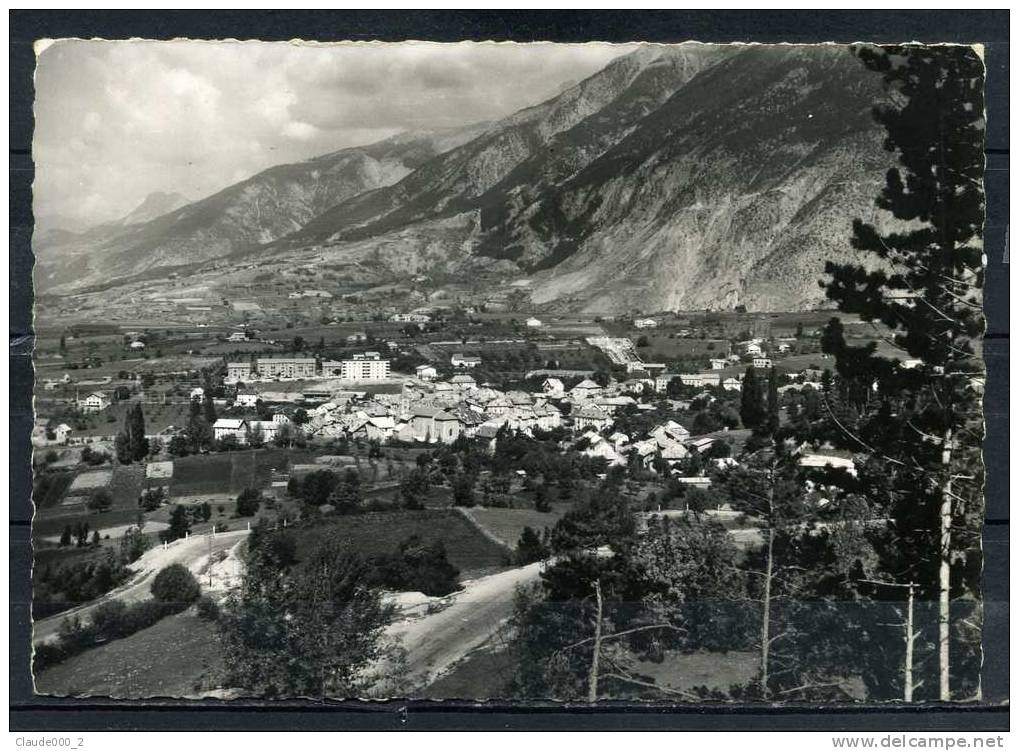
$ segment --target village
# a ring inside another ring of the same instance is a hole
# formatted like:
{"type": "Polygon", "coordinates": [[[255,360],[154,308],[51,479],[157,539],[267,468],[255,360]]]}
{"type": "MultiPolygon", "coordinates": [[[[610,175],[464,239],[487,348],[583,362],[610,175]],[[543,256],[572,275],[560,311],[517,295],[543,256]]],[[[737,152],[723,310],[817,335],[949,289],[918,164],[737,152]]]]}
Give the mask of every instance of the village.
{"type": "MultiPolygon", "coordinates": [[[[458,580],[438,586],[398,580],[387,586],[423,590],[432,609],[455,586],[467,600],[477,586],[502,590],[499,618],[507,618],[512,586],[537,573],[528,565],[545,554],[554,527],[614,476],[626,479],[619,491],[640,530],[657,518],[707,514],[725,527],[735,544],[749,552],[761,545],[760,520],[733,499],[726,485],[753,453],[758,422],[816,418],[833,374],[819,344],[826,313],[761,314],[679,313],[604,319],[419,307],[413,311],[350,315],[343,325],[314,323],[318,310],[293,322],[215,320],[200,327],[70,325],[40,337],[35,458],[34,578],[38,644],[54,638],[69,620],[91,612],[89,603],[116,587],[131,587],[147,555],[174,555],[210,581],[209,595],[223,597],[238,583],[238,545],[256,524],[290,525],[300,555],[312,555],[325,538],[340,534],[355,551],[384,556],[418,539],[441,545],[458,580]]],[[[855,473],[858,456],[820,441],[791,447],[801,469],[855,473]]],[[[454,660],[435,671],[417,665],[419,688],[444,692],[477,669],[457,645],[454,660]]],[[[42,672],[42,685],[59,686],[100,656],[101,647],[42,672]]],[[[424,623],[411,604],[394,628],[424,623]]],[[[191,620],[185,628],[193,640],[205,632],[191,620]]],[[[491,618],[489,611],[472,609],[464,618],[491,618]]],[[[809,498],[823,506],[825,494],[807,488],[809,498]]],[[[301,304],[321,305],[324,297],[299,297],[301,304]]],[[[479,634],[492,639],[491,627],[478,624],[479,634]]]]}

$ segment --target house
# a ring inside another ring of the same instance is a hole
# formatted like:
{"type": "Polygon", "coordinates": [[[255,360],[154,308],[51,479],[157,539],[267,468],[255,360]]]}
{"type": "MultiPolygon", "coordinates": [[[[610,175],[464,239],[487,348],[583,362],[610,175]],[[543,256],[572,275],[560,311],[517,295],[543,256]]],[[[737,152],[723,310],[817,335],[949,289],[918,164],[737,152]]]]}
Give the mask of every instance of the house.
{"type": "Polygon", "coordinates": [[[615,396],[613,397],[597,397],[593,400],[594,404],[609,413],[615,413],[620,409],[625,407],[634,406],[638,403],[633,397],[627,396],[615,396]]]}
{"type": "Polygon", "coordinates": [[[674,474],[673,479],[682,484],[703,489],[709,488],[711,484],[711,480],[709,477],[697,476],[683,476],[679,474],[677,469],[674,474]]]}
{"type": "Polygon", "coordinates": [[[204,396],[204,387],[196,387],[191,390],[189,396],[190,400],[198,399],[202,399],[204,396]]]}
{"type": "Polygon", "coordinates": [[[752,341],[745,344],[743,348],[744,350],[744,354],[752,356],[762,355],[763,351],[759,343],[755,341],[752,341]]]}
{"type": "Polygon", "coordinates": [[[427,315],[415,313],[398,313],[391,316],[389,320],[392,322],[411,323],[417,323],[421,324],[430,322],[431,318],[427,315]]]}
{"type": "Polygon", "coordinates": [[[801,373],[803,380],[807,382],[821,382],[823,375],[823,370],[816,368],[806,368],[801,373]]]}
{"type": "Polygon", "coordinates": [[[246,332],[232,332],[227,338],[227,342],[244,342],[248,341],[248,337],[246,332]]]}
{"type": "Polygon", "coordinates": [[[771,368],[773,364],[771,358],[760,356],[762,357],[754,357],[752,363],[754,368],[767,369],[771,368]]]}
{"type": "Polygon", "coordinates": [[[702,437],[690,441],[686,444],[689,449],[695,450],[699,453],[705,453],[714,443],[716,439],[709,437],[702,437]]]}
{"type": "Polygon", "coordinates": [[[652,438],[657,440],[662,439],[681,442],[688,440],[690,436],[690,432],[683,426],[673,420],[670,420],[665,423],[653,429],[649,434],[652,438]]]}
{"type": "Polygon", "coordinates": [[[574,425],[576,430],[582,431],[589,428],[593,428],[598,431],[610,426],[613,422],[611,417],[603,410],[594,404],[582,406],[573,416],[574,425]]]}
{"type": "MultiPolygon", "coordinates": [[[[251,435],[260,434],[263,443],[271,442],[278,435],[281,425],[273,420],[267,421],[250,421],[248,424],[248,439],[251,435]]],[[[246,440],[241,442],[248,442],[246,440]]]]}
{"type": "Polygon", "coordinates": [[[108,408],[112,402],[108,396],[101,392],[92,392],[82,399],[78,399],[78,407],[82,412],[89,413],[94,413],[102,411],[108,408]]]}
{"type": "Polygon", "coordinates": [[[367,341],[367,334],[364,332],[354,332],[346,337],[345,341],[350,344],[356,344],[362,342],[367,341]]]}
{"type": "Polygon", "coordinates": [[[546,378],[543,382],[541,388],[542,392],[549,396],[558,397],[564,395],[565,389],[563,382],[557,378],[546,378]]]}
{"type": "Polygon", "coordinates": [[[543,430],[551,430],[557,428],[561,425],[562,416],[558,409],[548,404],[533,406],[535,426],[543,430]]]}
{"type": "Polygon", "coordinates": [[[531,328],[539,328],[542,326],[542,322],[538,319],[532,317],[527,319],[525,323],[526,327],[531,328]]]}
{"type": "Polygon", "coordinates": [[[721,381],[721,375],[717,372],[714,371],[691,374],[680,374],[679,378],[684,385],[696,387],[716,387],[720,385],[721,381]]]}
{"type": "Polygon", "coordinates": [[[821,468],[844,469],[851,475],[855,477],[857,473],[852,455],[847,452],[825,451],[802,452],[798,460],[798,466],[806,468],[821,468]]]}
{"type": "Polygon", "coordinates": [[[514,407],[513,401],[505,395],[501,395],[488,403],[485,409],[486,413],[492,416],[502,416],[508,414],[514,407]]]}
{"type": "Polygon", "coordinates": [[[722,383],[722,389],[729,391],[742,391],[742,384],[740,380],[733,377],[728,377],[722,383]]]}
{"type": "Polygon", "coordinates": [[[660,393],[666,391],[670,382],[674,379],[679,377],[679,373],[664,372],[655,377],[655,390],[660,393]]]}
{"type": "Polygon", "coordinates": [[[658,324],[656,320],[649,318],[643,318],[641,319],[636,319],[634,322],[634,327],[640,329],[656,328],[658,324]]]}
{"type": "Polygon", "coordinates": [[[454,376],[450,379],[450,383],[455,387],[461,390],[472,390],[477,388],[477,382],[472,376],[465,374],[459,374],[454,376]]]}
{"type": "Polygon", "coordinates": [[[135,340],[130,343],[130,349],[138,351],[145,349],[146,345],[143,341],[139,340],[135,340]]]}
{"type": "Polygon", "coordinates": [[[691,452],[684,445],[678,442],[670,441],[659,449],[660,456],[664,460],[671,466],[688,457],[691,452]]]}
{"type": "Polygon", "coordinates": [[[382,442],[386,441],[392,436],[396,429],[396,423],[394,417],[388,416],[377,416],[369,417],[365,425],[366,437],[370,440],[376,440],[382,442]]]}
{"type": "Polygon", "coordinates": [[[590,444],[588,448],[581,452],[584,455],[593,458],[600,458],[605,459],[609,466],[621,466],[626,464],[626,459],[621,455],[616,446],[596,433],[585,435],[589,440],[590,444]]]}
{"type": "Polygon", "coordinates": [[[602,387],[592,380],[585,378],[573,387],[570,391],[570,395],[572,399],[581,401],[589,399],[601,393],[602,387]]]}
{"type": "Polygon", "coordinates": [[[236,394],[234,402],[234,407],[243,407],[252,408],[256,407],[260,397],[258,392],[252,389],[239,389],[236,394]]]}
{"type": "Polygon", "coordinates": [[[474,356],[469,356],[458,353],[452,356],[450,361],[453,367],[462,368],[471,368],[479,366],[482,361],[480,357],[474,356]]]}
{"type": "Polygon", "coordinates": [[[245,382],[251,381],[252,371],[250,362],[234,362],[232,363],[227,363],[227,375],[224,382],[228,383],[245,382]]]}
{"type": "Polygon", "coordinates": [[[784,342],[782,342],[777,345],[777,351],[781,353],[788,353],[791,349],[791,344],[784,342]]]}
{"type": "Polygon", "coordinates": [[[712,370],[722,370],[727,366],[728,362],[725,358],[709,358],[710,365],[712,370]]]}
{"type": "Polygon", "coordinates": [[[426,364],[415,367],[415,373],[417,378],[428,381],[433,380],[438,377],[438,371],[434,366],[426,364]]]}
{"type": "Polygon", "coordinates": [[[444,410],[432,407],[416,407],[412,413],[410,423],[414,441],[452,443],[462,432],[461,424],[456,416],[444,410]]]}
{"type": "Polygon", "coordinates": [[[248,425],[246,420],[242,419],[224,418],[219,418],[213,425],[213,436],[215,440],[222,440],[231,436],[235,437],[239,443],[246,443],[247,439],[248,425]]]}
{"type": "Polygon", "coordinates": [[[71,427],[63,423],[54,427],[47,427],[44,421],[39,421],[33,428],[31,435],[31,444],[36,447],[40,447],[56,445],[62,445],[67,443],[71,433],[71,427]]]}

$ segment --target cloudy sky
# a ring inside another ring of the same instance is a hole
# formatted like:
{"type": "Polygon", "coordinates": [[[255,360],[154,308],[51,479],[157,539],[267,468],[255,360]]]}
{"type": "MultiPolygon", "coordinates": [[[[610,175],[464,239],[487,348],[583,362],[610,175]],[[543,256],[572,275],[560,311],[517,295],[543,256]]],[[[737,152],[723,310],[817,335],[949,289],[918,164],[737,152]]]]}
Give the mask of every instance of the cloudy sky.
{"type": "Polygon", "coordinates": [[[270,166],[300,160],[349,146],[367,144],[407,130],[435,128],[494,119],[544,100],[594,72],[634,47],[605,45],[499,44],[306,45],[253,42],[240,43],[63,41],[53,43],[39,54],[36,74],[35,197],[36,215],[91,224],[124,216],[153,191],[178,192],[197,200],[270,166]]]}

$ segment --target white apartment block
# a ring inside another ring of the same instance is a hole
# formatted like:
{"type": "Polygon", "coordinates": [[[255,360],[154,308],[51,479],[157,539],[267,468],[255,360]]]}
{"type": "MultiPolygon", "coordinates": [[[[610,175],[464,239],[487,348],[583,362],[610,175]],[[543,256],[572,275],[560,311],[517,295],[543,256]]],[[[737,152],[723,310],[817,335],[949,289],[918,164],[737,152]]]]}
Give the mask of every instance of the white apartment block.
{"type": "Polygon", "coordinates": [[[244,382],[251,380],[251,366],[250,362],[234,362],[232,363],[227,363],[227,375],[226,380],[229,382],[235,382],[239,381],[244,382]]]}
{"type": "Polygon", "coordinates": [[[261,378],[287,379],[314,378],[316,374],[316,358],[257,358],[257,369],[261,378]]]}

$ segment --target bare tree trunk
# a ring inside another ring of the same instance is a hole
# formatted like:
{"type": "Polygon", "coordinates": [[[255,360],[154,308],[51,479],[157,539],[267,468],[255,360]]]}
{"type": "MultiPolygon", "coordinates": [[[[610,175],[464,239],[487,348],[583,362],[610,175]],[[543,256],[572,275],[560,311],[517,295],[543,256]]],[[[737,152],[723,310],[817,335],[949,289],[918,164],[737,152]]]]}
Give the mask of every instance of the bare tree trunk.
{"type": "Polygon", "coordinates": [[[913,623],[914,607],[914,585],[911,581],[908,586],[905,643],[904,686],[904,701],[908,703],[912,702],[914,686],[913,681],[913,657],[914,635],[913,623]]]}
{"type": "Polygon", "coordinates": [[[952,478],[951,473],[952,431],[949,427],[945,432],[943,442],[942,461],[945,471],[945,477],[942,489],[940,512],[939,620],[939,698],[943,701],[951,701],[949,678],[950,600],[950,569],[952,506],[952,478]]]}
{"type": "Polygon", "coordinates": [[[769,526],[768,535],[762,618],[760,640],[760,677],[762,698],[768,698],[768,682],[770,639],[770,608],[771,588],[773,572],[773,554],[774,532],[773,526],[769,526]]]}
{"type": "Polygon", "coordinates": [[[596,619],[592,662],[589,679],[589,685],[588,700],[591,702],[596,702],[598,697],[598,685],[600,656],[602,613],[603,607],[600,580],[596,580],[594,585],[597,603],[596,619]]]}

